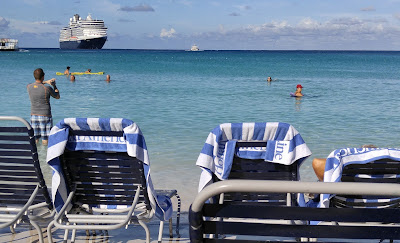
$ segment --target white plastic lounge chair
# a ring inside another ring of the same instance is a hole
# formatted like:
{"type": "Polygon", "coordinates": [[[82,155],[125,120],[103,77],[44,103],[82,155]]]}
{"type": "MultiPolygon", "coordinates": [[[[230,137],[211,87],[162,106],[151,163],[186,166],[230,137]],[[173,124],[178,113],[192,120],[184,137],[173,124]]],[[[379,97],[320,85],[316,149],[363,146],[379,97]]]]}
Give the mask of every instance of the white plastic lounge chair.
{"type": "Polygon", "coordinates": [[[43,177],[39,162],[35,139],[33,130],[28,122],[22,118],[10,116],[0,116],[2,123],[0,130],[0,228],[10,227],[11,231],[15,234],[15,227],[20,224],[27,223],[35,227],[38,233],[39,241],[43,243],[43,237],[42,230],[39,224],[44,224],[47,226],[52,219],[54,215],[53,205],[43,177]]]}
{"type": "Polygon", "coordinates": [[[61,121],[53,128],[49,137],[49,145],[47,157],[47,162],[54,169],[52,190],[54,205],[58,212],[53,222],[48,228],[49,235],[53,226],[65,230],[65,240],[67,240],[68,230],[72,230],[71,242],[75,240],[75,230],[109,230],[126,227],[130,224],[139,224],[146,230],[146,241],[150,243],[150,233],[146,224],[155,214],[161,221],[158,241],[161,241],[163,222],[171,219],[172,213],[172,204],[168,196],[178,196],[176,190],[164,191],[157,191],[153,189],[150,173],[150,163],[144,138],[138,126],[130,120],[117,118],[104,119],[100,118],[68,118],[61,121]]]}

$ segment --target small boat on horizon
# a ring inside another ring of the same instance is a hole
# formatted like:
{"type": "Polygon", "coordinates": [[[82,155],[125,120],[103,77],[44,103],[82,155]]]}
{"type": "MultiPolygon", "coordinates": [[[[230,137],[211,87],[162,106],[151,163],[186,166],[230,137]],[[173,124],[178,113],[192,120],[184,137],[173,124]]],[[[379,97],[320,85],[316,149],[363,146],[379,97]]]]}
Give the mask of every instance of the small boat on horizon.
{"type": "Polygon", "coordinates": [[[188,51],[201,51],[196,44],[193,44],[191,47],[192,48],[188,51]]]}
{"type": "Polygon", "coordinates": [[[4,38],[0,39],[0,51],[18,51],[19,49],[18,44],[18,40],[14,39],[13,39],[4,38]]]}

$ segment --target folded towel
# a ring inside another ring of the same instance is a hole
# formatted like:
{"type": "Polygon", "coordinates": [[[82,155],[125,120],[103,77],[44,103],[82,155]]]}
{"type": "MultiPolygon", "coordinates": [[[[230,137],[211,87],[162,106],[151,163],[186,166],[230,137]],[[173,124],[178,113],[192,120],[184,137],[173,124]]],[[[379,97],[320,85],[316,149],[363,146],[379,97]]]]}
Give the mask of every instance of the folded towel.
{"type": "MultiPolygon", "coordinates": [[[[382,148],[344,148],[342,149],[338,149],[331,152],[326,161],[324,176],[324,182],[340,182],[341,180],[342,172],[344,167],[351,164],[363,164],[371,162],[382,159],[389,159],[395,161],[400,161],[400,149],[382,148]]],[[[321,194],[320,203],[319,207],[329,207],[329,199],[335,195],[331,194],[321,194]]],[[[373,202],[373,199],[370,201],[373,202]]]]}
{"type": "MultiPolygon", "coordinates": [[[[52,195],[54,205],[57,211],[61,210],[68,196],[69,191],[65,181],[60,163],[59,156],[63,154],[65,149],[74,150],[88,150],[105,151],[126,152],[129,156],[137,158],[143,162],[144,169],[150,202],[152,208],[155,212],[156,216],[162,220],[168,220],[172,215],[172,204],[169,198],[162,196],[156,196],[150,175],[150,163],[145,140],[139,127],[131,120],[119,118],[111,118],[107,119],[101,118],[66,118],[53,127],[49,137],[47,155],[47,162],[53,170],[52,185],[52,195]],[[77,136],[69,140],[68,135],[70,129],[74,130],[89,131],[123,131],[123,137],[111,139],[110,137],[103,137],[77,136]]],[[[102,208],[105,205],[97,205],[102,208]]]]}
{"type": "Polygon", "coordinates": [[[196,165],[201,167],[202,171],[199,184],[199,191],[212,182],[212,175],[215,174],[220,180],[224,180],[228,178],[232,164],[234,155],[244,158],[253,159],[264,159],[265,161],[289,165],[296,161],[302,162],[307,157],[311,155],[311,152],[296,129],[287,123],[270,122],[268,123],[228,123],[222,124],[213,129],[209,135],[197,160],[196,165]],[[241,148],[236,152],[235,147],[237,141],[242,141],[249,142],[254,141],[267,143],[265,147],[261,147],[241,148]]]}

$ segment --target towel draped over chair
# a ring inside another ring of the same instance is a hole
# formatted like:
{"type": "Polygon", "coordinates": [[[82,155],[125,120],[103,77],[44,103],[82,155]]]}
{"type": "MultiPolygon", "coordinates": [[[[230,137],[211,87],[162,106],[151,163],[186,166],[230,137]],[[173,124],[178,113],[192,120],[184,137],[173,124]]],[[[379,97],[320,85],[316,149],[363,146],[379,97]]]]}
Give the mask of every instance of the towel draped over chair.
{"type": "Polygon", "coordinates": [[[267,123],[225,123],[220,125],[213,129],[209,135],[197,160],[196,165],[201,167],[202,171],[198,190],[200,191],[206,186],[212,182],[212,175],[214,174],[221,180],[227,179],[229,175],[234,155],[241,158],[256,159],[264,159],[265,161],[287,165],[289,165],[298,160],[300,165],[304,159],[311,155],[311,152],[304,141],[301,136],[295,128],[289,124],[276,122],[269,122],[267,123]],[[250,147],[237,150],[235,147],[237,141],[265,141],[266,147],[250,147]]]}
{"type": "MultiPolygon", "coordinates": [[[[364,164],[383,159],[387,159],[395,161],[400,161],[400,149],[386,148],[345,148],[341,149],[338,149],[331,152],[326,161],[324,176],[324,182],[341,182],[342,172],[344,167],[353,164],[364,164]]],[[[321,194],[321,198],[319,207],[329,207],[329,199],[335,195],[331,194],[321,194]]],[[[379,176],[377,175],[369,175],[372,176],[379,176]]]]}
{"type": "MultiPolygon", "coordinates": [[[[145,141],[140,129],[133,121],[127,119],[117,118],[66,118],[53,127],[50,133],[47,154],[47,162],[53,170],[52,187],[52,196],[54,205],[58,212],[63,207],[64,203],[67,199],[69,191],[63,174],[59,156],[64,153],[65,148],[75,151],[80,150],[112,151],[119,152],[126,152],[129,156],[137,158],[143,162],[150,203],[157,217],[161,220],[168,220],[172,215],[172,204],[169,198],[164,196],[156,196],[150,175],[150,162],[145,141]],[[123,131],[123,137],[117,138],[113,138],[105,136],[77,136],[69,137],[69,133],[70,129],[78,131],[123,131]]],[[[102,207],[102,205],[97,206],[102,207]]]]}

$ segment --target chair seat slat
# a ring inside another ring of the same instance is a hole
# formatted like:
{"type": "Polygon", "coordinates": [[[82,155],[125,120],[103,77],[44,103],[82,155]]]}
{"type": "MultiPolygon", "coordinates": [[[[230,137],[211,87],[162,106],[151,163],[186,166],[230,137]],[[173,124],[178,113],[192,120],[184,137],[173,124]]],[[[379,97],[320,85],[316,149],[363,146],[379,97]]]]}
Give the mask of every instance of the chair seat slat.
{"type": "Polygon", "coordinates": [[[3,151],[5,150],[0,150],[0,156],[7,156],[24,157],[32,157],[32,153],[31,151],[23,150],[11,150],[3,151]]]}
{"type": "Polygon", "coordinates": [[[400,223],[400,217],[397,216],[400,212],[400,209],[390,209],[360,208],[315,208],[293,207],[284,207],[255,204],[244,205],[240,204],[205,204],[203,207],[203,215],[207,217],[222,217],[256,219],[274,219],[297,220],[333,221],[342,222],[375,222],[400,223]]]}
{"type": "Polygon", "coordinates": [[[336,238],[339,234],[341,238],[348,239],[398,239],[400,227],[385,227],[385,228],[373,226],[348,226],[326,225],[286,225],[283,228],[281,224],[265,224],[229,222],[207,222],[204,227],[204,234],[216,234],[214,233],[222,234],[248,235],[271,236],[301,237],[330,238],[336,238]]]}
{"type": "Polygon", "coordinates": [[[34,166],[32,162],[32,157],[28,158],[12,157],[4,158],[6,157],[0,157],[0,163],[7,163],[20,164],[24,164],[34,166]]]}
{"type": "Polygon", "coordinates": [[[23,135],[22,136],[17,134],[9,135],[5,135],[1,134],[0,137],[0,141],[29,141],[29,136],[28,138],[27,134],[23,135]]]}
{"type": "Polygon", "coordinates": [[[0,143],[0,149],[5,149],[22,150],[26,150],[30,151],[31,148],[30,144],[4,144],[0,143]]]}
{"type": "Polygon", "coordinates": [[[9,126],[11,127],[0,127],[0,132],[8,133],[12,132],[17,133],[25,133],[25,137],[28,131],[28,128],[26,127],[20,127],[14,126],[16,127],[12,126],[13,127],[9,126]]]}

